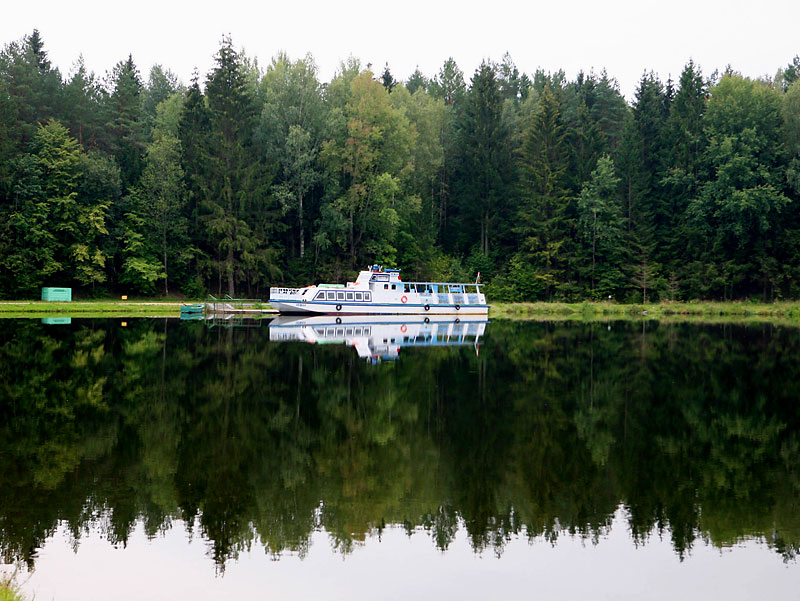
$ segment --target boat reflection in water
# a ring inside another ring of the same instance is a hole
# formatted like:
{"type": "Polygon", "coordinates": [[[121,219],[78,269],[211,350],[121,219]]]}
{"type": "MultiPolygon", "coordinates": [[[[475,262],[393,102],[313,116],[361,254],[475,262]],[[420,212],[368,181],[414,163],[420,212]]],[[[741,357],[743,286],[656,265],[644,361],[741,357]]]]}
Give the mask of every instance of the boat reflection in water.
{"type": "Polygon", "coordinates": [[[279,316],[269,323],[270,341],[300,341],[317,344],[346,344],[355,348],[359,356],[371,363],[398,359],[401,347],[461,346],[472,345],[479,354],[480,339],[484,334],[488,319],[484,316],[465,316],[461,318],[390,315],[379,316],[353,315],[326,315],[313,317],[291,316],[279,316]]]}

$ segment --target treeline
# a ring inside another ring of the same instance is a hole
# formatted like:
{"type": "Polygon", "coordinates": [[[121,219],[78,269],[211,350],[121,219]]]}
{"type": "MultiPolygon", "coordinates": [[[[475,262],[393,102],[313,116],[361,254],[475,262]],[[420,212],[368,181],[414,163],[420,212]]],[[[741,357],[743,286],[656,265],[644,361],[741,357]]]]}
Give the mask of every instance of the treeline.
{"type": "Polygon", "coordinates": [[[0,297],[35,296],[42,285],[74,285],[86,296],[114,293],[203,295],[208,292],[264,298],[270,284],[346,279],[373,261],[401,267],[409,279],[472,280],[480,270],[492,300],[613,299],[618,300],[800,298],[800,56],[770,79],[751,80],[731,71],[707,76],[690,60],[676,83],[645,72],[629,105],[608,74],[581,73],[571,82],[562,72],[521,74],[507,54],[500,63],[484,61],[469,81],[451,58],[432,79],[417,71],[404,82],[397,82],[387,66],[379,77],[351,57],[329,83],[320,82],[312,57],[294,60],[281,53],[264,68],[223,39],[212,70],[185,88],[169,70],[154,65],[146,82],[131,57],[118,63],[103,80],[88,72],[80,59],[66,79],[50,62],[39,33],[7,45],[0,55],[0,297]]]}

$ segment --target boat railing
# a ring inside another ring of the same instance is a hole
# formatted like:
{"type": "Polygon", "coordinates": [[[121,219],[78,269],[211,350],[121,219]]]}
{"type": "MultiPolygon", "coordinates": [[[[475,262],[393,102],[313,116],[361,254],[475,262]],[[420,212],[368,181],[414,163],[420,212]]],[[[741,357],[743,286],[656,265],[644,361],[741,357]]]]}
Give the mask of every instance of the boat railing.
{"type": "Polygon", "coordinates": [[[423,282],[402,282],[404,292],[418,292],[421,302],[428,302],[432,304],[447,305],[453,304],[458,305],[475,305],[484,303],[480,289],[483,284],[473,283],[423,282]]]}
{"type": "Polygon", "coordinates": [[[277,296],[301,296],[305,289],[303,288],[270,287],[270,298],[273,298],[277,296]]]}
{"type": "Polygon", "coordinates": [[[483,284],[477,283],[465,283],[433,282],[410,282],[402,281],[398,283],[411,290],[416,291],[422,294],[429,290],[434,294],[439,293],[465,293],[469,292],[479,294],[483,284]],[[422,290],[418,290],[421,286],[422,290]]]}
{"type": "Polygon", "coordinates": [[[464,287],[475,287],[480,288],[486,285],[483,283],[478,283],[470,282],[466,283],[462,282],[447,282],[425,281],[410,281],[402,280],[398,283],[412,285],[439,286],[464,287]]]}

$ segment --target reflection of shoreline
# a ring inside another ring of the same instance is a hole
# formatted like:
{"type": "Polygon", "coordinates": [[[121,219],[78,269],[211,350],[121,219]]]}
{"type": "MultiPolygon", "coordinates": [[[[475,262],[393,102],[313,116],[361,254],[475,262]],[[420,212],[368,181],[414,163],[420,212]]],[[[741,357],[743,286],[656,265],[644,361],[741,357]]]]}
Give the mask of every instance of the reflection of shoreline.
{"type": "Polygon", "coordinates": [[[603,571],[622,564],[626,568],[601,581],[607,598],[628,598],[631,590],[658,591],[663,594],[643,594],[641,598],[697,599],[698,579],[714,583],[714,598],[749,599],[755,580],[766,599],[780,597],[796,583],[796,573],[765,547],[763,537],[750,537],[736,544],[735,554],[719,552],[725,547],[703,539],[679,570],[665,560],[671,541],[654,528],[642,546],[630,544],[627,510],[620,504],[600,537],[562,531],[555,541],[523,529],[508,536],[497,552],[480,552],[473,549],[464,522],[459,518],[446,553],[435,544],[434,532],[421,526],[411,530],[400,521],[374,528],[344,546],[337,534],[320,525],[304,538],[299,549],[280,549],[277,553],[256,543],[258,536],[253,532],[252,543],[237,556],[234,570],[209,570],[207,550],[203,544],[189,544],[199,525],[178,519],[156,536],[149,536],[141,519],[136,522],[124,551],[111,551],[99,528],[91,527],[74,544],[68,526],[59,525],[32,573],[20,576],[24,590],[39,599],[111,598],[123,601],[147,598],[204,600],[225,598],[221,592],[236,591],[243,598],[258,598],[266,588],[264,573],[269,572],[269,591],[288,591],[286,598],[329,598],[374,599],[374,593],[399,565],[415,578],[400,578],[391,590],[401,598],[437,599],[520,598],[534,577],[549,599],[592,599],[603,571]],[[613,553],[613,562],[602,562],[604,553],[613,553]],[[476,590],[487,593],[485,597],[472,596],[476,590]],[[459,573],[459,578],[445,577],[441,574],[459,573]],[[420,592],[420,582],[425,583],[426,591],[420,592]],[[148,554],[158,558],[148,561],[148,554]]]}
{"type": "Polygon", "coordinates": [[[382,316],[348,315],[338,316],[326,315],[313,317],[291,316],[279,316],[270,322],[270,340],[276,342],[299,341],[315,344],[346,344],[355,348],[360,358],[372,363],[397,359],[401,348],[406,347],[457,346],[473,346],[479,352],[480,339],[484,334],[488,320],[483,316],[466,316],[460,319],[434,316],[430,318],[419,316],[387,315],[382,316]]]}
{"type": "MultiPolygon", "coordinates": [[[[167,320],[95,321],[54,328],[31,320],[9,323],[0,340],[5,400],[0,405],[0,558],[38,563],[59,524],[66,524],[77,539],[96,526],[107,545],[125,547],[140,518],[153,539],[185,518],[208,545],[199,545],[221,572],[258,541],[271,553],[290,553],[323,528],[337,551],[345,552],[388,523],[430,533],[437,549],[446,550],[462,535],[477,554],[500,554],[517,534],[550,542],[575,535],[603,543],[613,514],[623,502],[627,524],[617,533],[631,553],[663,538],[682,561],[708,543],[733,548],[754,537],[793,567],[798,556],[798,467],[800,463],[800,340],[795,329],[685,327],[615,322],[610,330],[605,325],[516,323],[495,319],[478,361],[470,348],[403,352],[403,360],[376,369],[340,342],[336,348],[270,342],[269,320],[254,320],[262,329],[223,331],[167,320]]],[[[621,546],[600,545],[599,563],[615,558],[621,546]]],[[[103,565],[103,557],[93,564],[80,543],[83,565],[103,565]]],[[[385,315],[379,326],[404,319],[385,315]]],[[[299,318],[286,318],[274,325],[297,323],[299,318]]]]}

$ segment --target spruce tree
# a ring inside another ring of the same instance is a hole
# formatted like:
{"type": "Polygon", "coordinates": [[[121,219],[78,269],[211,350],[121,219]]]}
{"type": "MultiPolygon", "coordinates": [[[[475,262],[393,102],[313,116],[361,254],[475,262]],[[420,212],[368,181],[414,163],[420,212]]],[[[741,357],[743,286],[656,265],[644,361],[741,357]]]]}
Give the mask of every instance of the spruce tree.
{"type": "Polygon", "coordinates": [[[551,300],[567,278],[569,243],[572,227],[568,213],[569,198],[566,187],[566,175],[569,163],[559,101],[547,85],[541,93],[536,112],[524,130],[519,164],[520,200],[516,230],[520,238],[519,250],[512,263],[512,275],[521,298],[526,300],[541,299],[551,300]]]}
{"type": "Polygon", "coordinates": [[[509,134],[502,120],[503,101],[494,65],[484,61],[473,76],[471,88],[465,102],[464,117],[461,123],[460,142],[460,207],[463,231],[469,240],[478,240],[477,250],[485,256],[489,255],[492,239],[499,235],[501,224],[506,216],[504,212],[508,206],[508,185],[511,179],[509,148],[509,134]]]}
{"type": "Polygon", "coordinates": [[[146,142],[142,105],[142,95],[143,87],[138,70],[130,54],[127,59],[118,63],[114,68],[111,77],[112,92],[107,100],[108,121],[107,125],[110,134],[111,151],[119,164],[124,188],[137,184],[144,165],[144,150],[146,142]]]}
{"type": "Polygon", "coordinates": [[[667,150],[663,180],[669,237],[665,242],[669,249],[669,260],[672,264],[672,269],[681,272],[687,264],[683,255],[687,242],[685,230],[685,213],[690,200],[696,196],[701,182],[701,168],[707,140],[703,127],[703,121],[707,103],[708,87],[700,71],[691,60],[683,69],[679,81],[679,87],[672,102],[666,130],[667,150]]]}
{"type": "Polygon", "coordinates": [[[593,171],[589,180],[584,186],[577,203],[579,216],[578,223],[585,250],[581,258],[584,275],[588,270],[590,286],[590,295],[596,299],[602,299],[609,295],[615,295],[626,286],[623,268],[625,258],[622,221],[617,196],[618,179],[615,175],[613,161],[605,154],[597,163],[597,168],[593,171]],[[586,255],[592,257],[589,262],[586,255]]]}
{"type": "Polygon", "coordinates": [[[261,215],[266,198],[259,164],[252,158],[252,138],[256,109],[251,87],[244,72],[240,55],[233,47],[231,39],[225,37],[215,58],[215,66],[209,74],[206,84],[206,93],[209,111],[211,135],[208,150],[208,175],[202,208],[202,219],[216,258],[216,269],[220,290],[223,285],[230,296],[235,296],[237,283],[244,282],[251,289],[264,281],[264,277],[272,264],[272,256],[264,246],[266,241],[256,235],[256,217],[261,215]]]}
{"type": "Polygon", "coordinates": [[[416,91],[420,89],[427,92],[428,84],[428,80],[417,67],[412,75],[410,76],[405,85],[407,90],[413,95],[416,91]]]}
{"type": "Polygon", "coordinates": [[[668,96],[661,81],[652,73],[643,75],[636,91],[635,101],[632,108],[639,153],[640,179],[639,211],[634,215],[636,219],[633,224],[635,240],[644,255],[651,257],[658,263],[668,258],[669,244],[669,212],[666,207],[662,182],[664,171],[666,148],[666,138],[665,134],[668,111],[668,96]]]}

